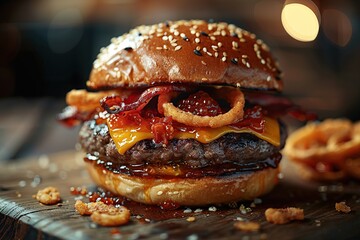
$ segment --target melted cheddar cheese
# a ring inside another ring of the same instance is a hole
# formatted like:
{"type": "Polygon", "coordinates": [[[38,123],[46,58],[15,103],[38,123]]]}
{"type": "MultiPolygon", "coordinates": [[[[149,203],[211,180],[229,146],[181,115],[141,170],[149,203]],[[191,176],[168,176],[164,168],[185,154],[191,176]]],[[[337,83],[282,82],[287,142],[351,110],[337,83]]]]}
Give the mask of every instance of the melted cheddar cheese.
{"type": "MultiPolygon", "coordinates": [[[[280,130],[278,122],[274,119],[265,116],[265,124],[263,134],[246,127],[238,129],[230,126],[226,126],[218,128],[199,128],[194,131],[188,132],[177,132],[173,135],[175,139],[195,139],[202,143],[208,143],[215,140],[220,137],[228,133],[250,133],[276,146],[280,146],[280,130]]],[[[135,130],[131,128],[112,128],[110,123],[106,125],[108,125],[110,134],[116,145],[117,149],[120,154],[124,154],[127,150],[133,146],[138,142],[142,140],[149,139],[153,139],[153,134],[150,132],[146,132],[135,130]]]]}

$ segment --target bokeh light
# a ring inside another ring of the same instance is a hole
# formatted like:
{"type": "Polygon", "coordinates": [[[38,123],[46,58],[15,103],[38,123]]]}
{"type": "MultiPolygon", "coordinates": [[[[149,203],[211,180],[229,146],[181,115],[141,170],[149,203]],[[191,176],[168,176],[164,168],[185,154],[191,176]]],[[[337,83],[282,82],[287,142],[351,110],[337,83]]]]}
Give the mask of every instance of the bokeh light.
{"type": "Polygon", "coordinates": [[[350,20],[346,14],[336,9],[325,9],[322,15],[322,27],[325,35],[329,40],[338,45],[342,47],[346,46],[349,42],[351,38],[352,34],[352,25],[350,20]]]}
{"type": "Polygon", "coordinates": [[[306,42],[313,41],[317,37],[319,29],[318,10],[315,4],[310,1],[302,1],[300,2],[289,2],[288,4],[286,1],[281,14],[281,19],[283,26],[288,34],[295,39],[301,41],[306,42]]]}

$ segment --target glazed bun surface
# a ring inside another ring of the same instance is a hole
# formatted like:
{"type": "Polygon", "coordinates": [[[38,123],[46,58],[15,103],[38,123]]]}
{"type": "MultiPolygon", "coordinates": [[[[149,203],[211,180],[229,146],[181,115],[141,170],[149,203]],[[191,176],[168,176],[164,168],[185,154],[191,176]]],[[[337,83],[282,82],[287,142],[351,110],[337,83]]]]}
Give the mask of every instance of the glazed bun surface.
{"type": "Polygon", "coordinates": [[[223,23],[210,23],[198,20],[182,21],[169,22],[148,26],[140,26],[117,38],[113,38],[110,45],[102,49],[94,63],[87,86],[92,89],[98,89],[122,87],[135,87],[157,85],[167,83],[196,83],[230,85],[245,88],[282,91],[282,83],[280,76],[280,72],[266,45],[253,34],[231,24],[223,23]]]}
{"type": "Polygon", "coordinates": [[[160,178],[152,179],[145,178],[116,173],[107,170],[96,164],[87,162],[86,164],[90,175],[96,184],[114,193],[128,198],[137,202],[148,204],[159,205],[165,202],[165,201],[187,206],[197,206],[224,203],[236,202],[242,200],[252,200],[271,191],[277,182],[278,169],[268,168],[253,172],[246,172],[223,177],[184,178],[164,179],[160,178]]]}

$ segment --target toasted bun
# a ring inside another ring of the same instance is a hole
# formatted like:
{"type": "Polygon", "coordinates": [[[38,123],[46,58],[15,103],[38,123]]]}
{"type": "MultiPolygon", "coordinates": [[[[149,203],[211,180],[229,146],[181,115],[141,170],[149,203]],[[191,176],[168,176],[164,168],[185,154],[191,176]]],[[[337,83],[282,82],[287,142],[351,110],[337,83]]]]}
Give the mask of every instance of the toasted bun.
{"type": "Polygon", "coordinates": [[[277,182],[278,169],[269,168],[254,172],[216,178],[214,177],[206,177],[198,179],[188,178],[160,179],[162,178],[151,179],[132,176],[121,174],[116,174],[101,167],[95,164],[86,162],[90,174],[96,184],[112,192],[126,197],[135,201],[147,204],[160,204],[166,201],[171,201],[177,204],[189,206],[205,205],[221,203],[229,203],[242,200],[251,200],[261,195],[268,193],[274,186],[277,182]]]}
{"type": "Polygon", "coordinates": [[[256,89],[274,90],[282,91],[282,83],[280,76],[280,72],[266,45],[259,39],[255,35],[233,25],[225,23],[210,23],[203,21],[181,21],[162,23],[150,26],[140,26],[117,38],[113,38],[110,45],[102,49],[94,63],[90,78],[87,84],[89,88],[96,89],[123,87],[134,87],[154,85],[168,83],[195,83],[232,85],[238,87],[256,89]]]}

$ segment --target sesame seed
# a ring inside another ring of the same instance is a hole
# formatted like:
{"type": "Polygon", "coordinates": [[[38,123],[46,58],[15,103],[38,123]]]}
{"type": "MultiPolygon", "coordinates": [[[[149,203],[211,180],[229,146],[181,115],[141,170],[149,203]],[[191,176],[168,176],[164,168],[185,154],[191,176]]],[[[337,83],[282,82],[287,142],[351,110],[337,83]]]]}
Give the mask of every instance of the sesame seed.
{"type": "Polygon", "coordinates": [[[195,42],[198,43],[200,43],[200,39],[199,38],[195,38],[195,42]]]}
{"type": "Polygon", "coordinates": [[[157,194],[159,196],[163,194],[163,191],[158,191],[157,194]]]}
{"type": "Polygon", "coordinates": [[[238,42],[234,41],[232,43],[233,48],[237,49],[238,47],[238,42]]]}
{"type": "Polygon", "coordinates": [[[261,39],[257,39],[256,43],[260,45],[262,45],[263,41],[261,39]]]}
{"type": "Polygon", "coordinates": [[[167,41],[168,39],[168,37],[167,36],[163,36],[162,39],[162,40],[167,41]]]}
{"type": "Polygon", "coordinates": [[[222,36],[226,36],[226,31],[224,30],[222,30],[221,33],[222,36]]]}
{"type": "Polygon", "coordinates": [[[189,41],[188,37],[183,33],[180,34],[180,36],[184,39],[182,40],[189,41]]]}
{"type": "Polygon", "coordinates": [[[223,56],[225,56],[226,58],[227,54],[226,52],[225,52],[223,52],[223,56]]]}
{"type": "Polygon", "coordinates": [[[195,35],[197,36],[195,37],[200,37],[200,33],[198,32],[197,31],[195,35]]]}
{"type": "Polygon", "coordinates": [[[208,79],[204,77],[200,80],[205,81],[209,80],[208,79]]]}
{"type": "Polygon", "coordinates": [[[213,26],[212,25],[208,25],[208,29],[209,31],[213,30],[213,26]]]}
{"type": "Polygon", "coordinates": [[[269,51],[269,47],[264,43],[262,43],[261,46],[264,51],[269,51]]]}
{"type": "Polygon", "coordinates": [[[201,52],[199,50],[195,49],[194,52],[194,54],[199,55],[197,56],[202,56],[201,52]]]}
{"type": "Polygon", "coordinates": [[[179,45],[177,45],[174,50],[177,51],[181,49],[182,47],[179,45]]]}
{"type": "Polygon", "coordinates": [[[216,37],[214,36],[210,36],[210,39],[213,41],[217,40],[216,39],[216,37]]]}
{"type": "Polygon", "coordinates": [[[207,51],[207,48],[205,47],[204,46],[203,50],[206,54],[207,51]]]}
{"type": "Polygon", "coordinates": [[[210,36],[205,32],[204,31],[200,32],[201,35],[206,36],[210,36]]]}
{"type": "Polygon", "coordinates": [[[271,77],[269,75],[266,80],[269,81],[271,80],[271,77]]]}
{"type": "Polygon", "coordinates": [[[245,42],[247,41],[243,38],[240,38],[240,42],[245,42]]]}
{"type": "Polygon", "coordinates": [[[206,66],[207,65],[206,62],[202,61],[201,62],[202,64],[206,66]]]}
{"type": "Polygon", "coordinates": [[[245,66],[246,64],[247,63],[245,59],[242,59],[242,62],[245,66]]]}
{"type": "Polygon", "coordinates": [[[219,53],[217,52],[215,52],[214,55],[216,58],[218,57],[219,53]]]}
{"type": "Polygon", "coordinates": [[[197,219],[196,218],[192,216],[193,217],[188,217],[187,220],[189,222],[193,222],[197,219]]]}
{"type": "Polygon", "coordinates": [[[174,34],[175,36],[179,36],[180,33],[176,30],[175,29],[174,34]]]}
{"type": "Polygon", "coordinates": [[[224,58],[223,56],[221,60],[224,62],[226,61],[226,57],[224,55],[224,58]]]}
{"type": "Polygon", "coordinates": [[[256,35],[252,33],[251,35],[250,33],[250,38],[255,39],[256,37],[256,35]]]}
{"type": "Polygon", "coordinates": [[[189,32],[194,35],[196,32],[197,31],[193,29],[189,32]]]}
{"type": "Polygon", "coordinates": [[[196,46],[196,48],[195,49],[199,51],[201,50],[201,47],[200,46],[196,46]]]}
{"type": "Polygon", "coordinates": [[[177,43],[171,43],[171,46],[176,47],[177,45],[177,43]]]}
{"type": "Polygon", "coordinates": [[[219,41],[217,45],[219,46],[217,47],[222,47],[222,43],[220,42],[219,41]]]}
{"type": "Polygon", "coordinates": [[[212,53],[208,52],[205,52],[210,56],[212,56],[212,53]]]}
{"type": "Polygon", "coordinates": [[[163,49],[167,50],[168,49],[167,45],[163,45],[163,49]]]}
{"type": "Polygon", "coordinates": [[[156,47],[157,50],[162,50],[164,48],[160,47],[156,47]]]}
{"type": "Polygon", "coordinates": [[[213,45],[211,46],[214,51],[217,51],[218,47],[219,46],[213,45]]]}
{"type": "Polygon", "coordinates": [[[246,64],[246,65],[249,69],[250,67],[250,65],[248,61],[246,64]]]}
{"type": "Polygon", "coordinates": [[[173,36],[171,35],[168,37],[169,41],[172,41],[173,40],[173,36]]]}
{"type": "Polygon", "coordinates": [[[264,59],[261,59],[261,64],[265,65],[264,64],[266,63],[264,59]]]}
{"type": "Polygon", "coordinates": [[[203,211],[203,210],[199,208],[195,210],[194,213],[199,213],[203,211]]]}
{"type": "Polygon", "coordinates": [[[242,58],[248,58],[248,56],[246,55],[242,55],[242,58]]]}
{"type": "Polygon", "coordinates": [[[238,59],[236,58],[232,58],[231,61],[232,63],[237,64],[238,63],[238,59]]]}

